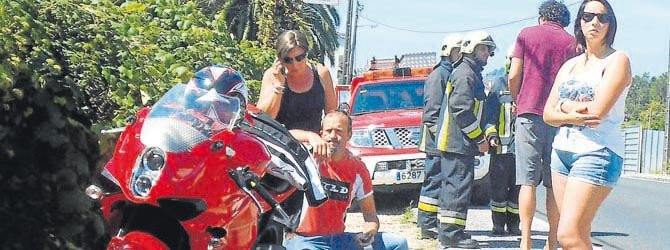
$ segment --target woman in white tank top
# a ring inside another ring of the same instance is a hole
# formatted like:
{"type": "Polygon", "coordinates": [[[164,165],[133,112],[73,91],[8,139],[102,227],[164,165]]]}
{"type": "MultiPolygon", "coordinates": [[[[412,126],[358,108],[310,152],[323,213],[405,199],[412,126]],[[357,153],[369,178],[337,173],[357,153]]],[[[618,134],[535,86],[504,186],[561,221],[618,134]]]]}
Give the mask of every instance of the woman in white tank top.
{"type": "Polygon", "coordinates": [[[560,215],[558,233],[559,241],[563,249],[592,249],[590,238],[590,226],[599,207],[609,194],[619,178],[623,164],[623,138],[619,129],[624,118],[625,100],[631,81],[631,74],[629,58],[625,53],[614,50],[612,46],[616,32],[616,19],[611,6],[606,0],[587,0],[581,4],[575,23],[575,36],[579,44],[586,49],[585,53],[564,63],[558,73],[553,87],[544,109],[544,120],[549,124],[560,128],[554,140],[551,160],[553,189],[560,215]]]}

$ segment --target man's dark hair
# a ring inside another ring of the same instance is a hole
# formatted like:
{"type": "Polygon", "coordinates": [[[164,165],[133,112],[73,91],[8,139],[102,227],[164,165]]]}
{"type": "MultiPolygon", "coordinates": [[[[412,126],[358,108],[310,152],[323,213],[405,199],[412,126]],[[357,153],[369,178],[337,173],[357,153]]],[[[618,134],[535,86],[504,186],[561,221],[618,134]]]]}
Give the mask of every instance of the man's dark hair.
{"type": "Polygon", "coordinates": [[[540,5],[539,10],[539,16],[546,21],[551,21],[556,22],[560,24],[564,27],[568,26],[570,22],[570,13],[566,5],[561,1],[551,0],[547,0],[540,5]]]}

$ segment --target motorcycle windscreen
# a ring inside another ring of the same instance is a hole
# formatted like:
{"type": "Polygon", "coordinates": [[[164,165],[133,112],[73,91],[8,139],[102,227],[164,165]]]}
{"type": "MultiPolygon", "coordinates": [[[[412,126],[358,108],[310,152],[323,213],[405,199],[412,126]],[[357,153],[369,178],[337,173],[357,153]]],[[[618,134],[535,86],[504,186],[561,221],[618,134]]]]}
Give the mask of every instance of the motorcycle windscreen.
{"type": "Polygon", "coordinates": [[[234,127],[236,122],[241,116],[240,100],[235,97],[220,95],[213,88],[209,91],[182,84],[178,84],[171,89],[153,106],[142,127],[140,137],[141,142],[148,147],[157,147],[169,152],[182,152],[189,151],[195,146],[207,140],[213,135],[223,130],[230,130],[234,127]]]}

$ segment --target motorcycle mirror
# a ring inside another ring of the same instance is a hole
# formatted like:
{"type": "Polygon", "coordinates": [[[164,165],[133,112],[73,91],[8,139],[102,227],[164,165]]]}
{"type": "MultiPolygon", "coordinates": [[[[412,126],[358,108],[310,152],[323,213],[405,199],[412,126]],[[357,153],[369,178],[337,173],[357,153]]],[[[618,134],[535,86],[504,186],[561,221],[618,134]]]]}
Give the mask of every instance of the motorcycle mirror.
{"type": "Polygon", "coordinates": [[[85,194],[92,199],[96,200],[100,199],[103,195],[102,190],[101,188],[97,186],[92,184],[85,189],[85,194]]]}

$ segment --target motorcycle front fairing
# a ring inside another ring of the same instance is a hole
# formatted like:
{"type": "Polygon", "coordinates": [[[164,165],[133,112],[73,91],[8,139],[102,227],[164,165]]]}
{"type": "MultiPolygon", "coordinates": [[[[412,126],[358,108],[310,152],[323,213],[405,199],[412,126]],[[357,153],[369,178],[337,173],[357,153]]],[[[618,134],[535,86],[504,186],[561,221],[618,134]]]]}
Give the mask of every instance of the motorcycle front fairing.
{"type": "MultiPolygon", "coordinates": [[[[261,177],[265,174],[270,156],[262,143],[252,136],[234,127],[241,115],[239,100],[220,96],[213,92],[195,93],[182,84],[178,84],[169,91],[150,109],[143,109],[138,112],[134,123],[128,125],[120,137],[114,155],[103,171],[116,183],[129,203],[150,207],[145,210],[157,213],[153,208],[159,208],[178,221],[189,236],[191,249],[205,249],[211,241],[212,235],[211,228],[217,228],[226,235],[221,244],[231,248],[247,248],[252,245],[257,231],[257,219],[260,211],[250,196],[237,186],[227,173],[229,169],[248,167],[250,171],[261,177]]],[[[108,219],[124,200],[117,196],[103,203],[103,212],[108,219]]],[[[270,209],[269,205],[261,202],[265,210],[270,209]]]]}

